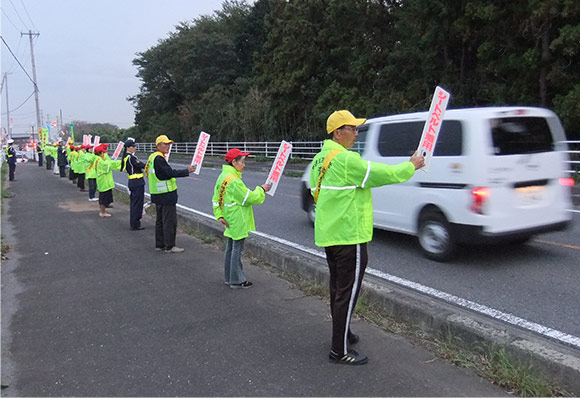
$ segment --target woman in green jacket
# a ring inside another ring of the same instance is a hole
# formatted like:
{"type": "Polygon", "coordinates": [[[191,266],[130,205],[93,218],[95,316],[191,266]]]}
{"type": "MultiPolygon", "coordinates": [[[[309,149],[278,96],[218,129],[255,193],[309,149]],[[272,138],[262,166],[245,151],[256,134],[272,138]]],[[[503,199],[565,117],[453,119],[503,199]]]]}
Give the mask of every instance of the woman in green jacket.
{"type": "Polygon", "coordinates": [[[222,172],[217,179],[212,200],[213,209],[216,220],[225,226],[224,235],[227,239],[224,264],[225,283],[233,289],[252,287],[252,283],[246,280],[241,259],[245,239],[251,231],[255,230],[255,226],[252,205],[264,203],[265,193],[270,190],[271,184],[266,184],[256,187],[253,191],[246,187],[241,178],[241,174],[245,166],[245,159],[249,154],[235,148],[228,151],[225,157],[226,163],[222,168],[222,172]]]}
{"type": "Polygon", "coordinates": [[[113,189],[115,185],[112,173],[112,170],[121,170],[121,160],[111,160],[107,154],[107,150],[108,144],[104,143],[94,148],[94,153],[99,157],[95,160],[97,187],[99,191],[99,197],[100,217],[109,217],[112,215],[106,212],[106,208],[113,202],[113,189]]]}

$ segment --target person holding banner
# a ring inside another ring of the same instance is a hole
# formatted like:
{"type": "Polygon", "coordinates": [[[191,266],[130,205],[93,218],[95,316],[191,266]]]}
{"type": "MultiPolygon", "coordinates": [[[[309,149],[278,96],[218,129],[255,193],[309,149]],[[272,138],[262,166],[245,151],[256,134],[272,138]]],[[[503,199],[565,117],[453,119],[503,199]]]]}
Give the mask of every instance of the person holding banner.
{"type": "Polygon", "coordinates": [[[176,207],[178,196],[176,178],[182,177],[186,177],[191,173],[195,171],[196,165],[191,165],[186,169],[180,169],[178,170],[171,168],[166,159],[166,155],[169,153],[170,145],[174,143],[165,135],[161,135],[156,138],[156,145],[157,151],[150,156],[144,170],[147,176],[151,200],[156,206],[155,245],[155,250],[163,250],[167,253],[181,253],[185,249],[175,246],[175,241],[177,229],[177,212],[176,207]]]}
{"type": "Polygon", "coordinates": [[[113,202],[113,189],[115,186],[112,170],[121,170],[121,160],[111,160],[107,154],[108,143],[104,143],[94,148],[94,152],[98,157],[95,161],[95,165],[97,176],[97,188],[99,191],[99,197],[100,217],[109,217],[112,215],[106,212],[106,208],[113,202]]]}
{"type": "Polygon", "coordinates": [[[225,227],[224,235],[227,239],[224,262],[225,284],[233,289],[250,288],[253,284],[248,281],[244,273],[241,258],[245,239],[251,231],[255,230],[255,225],[252,206],[264,202],[266,192],[270,190],[272,184],[266,184],[256,187],[253,191],[246,187],[240,176],[245,166],[245,159],[250,154],[234,148],[229,150],[225,156],[226,164],[222,166],[222,172],[218,177],[214,189],[212,201],[214,215],[217,221],[225,227]]]}
{"type": "Polygon", "coordinates": [[[98,198],[96,197],[97,185],[96,181],[97,175],[96,170],[95,163],[98,158],[98,156],[94,154],[94,147],[87,143],[87,151],[85,154],[86,178],[88,183],[88,191],[89,201],[98,201],[98,198]]]}
{"type": "Polygon", "coordinates": [[[332,344],[328,359],[334,363],[353,365],[366,364],[369,358],[350,348],[359,341],[359,337],[350,330],[351,317],[355,307],[368,261],[367,250],[367,243],[372,240],[373,226],[373,210],[371,188],[389,184],[405,182],[413,176],[416,170],[424,166],[424,157],[416,153],[406,162],[393,166],[361,159],[359,153],[347,150],[353,147],[358,134],[357,126],[364,124],[366,119],[356,118],[347,110],[333,112],[327,119],[327,131],[332,137],[324,141],[322,149],[313,159],[310,177],[310,186],[316,205],[315,232],[315,242],[317,246],[324,247],[330,274],[330,308],[332,319],[332,344]]]}
{"type": "Polygon", "coordinates": [[[121,171],[126,171],[128,175],[128,187],[130,191],[130,230],[142,230],[145,228],[141,226],[141,220],[143,212],[145,181],[143,171],[146,165],[140,161],[136,155],[136,144],[134,139],[130,138],[125,141],[122,158],[122,167],[121,171]]]}

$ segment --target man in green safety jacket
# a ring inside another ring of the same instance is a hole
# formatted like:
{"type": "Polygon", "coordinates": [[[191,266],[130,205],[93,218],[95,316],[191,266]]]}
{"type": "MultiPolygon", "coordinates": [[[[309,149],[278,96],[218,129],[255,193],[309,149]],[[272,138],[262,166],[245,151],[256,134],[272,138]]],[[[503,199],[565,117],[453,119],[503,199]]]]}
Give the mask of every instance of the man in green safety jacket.
{"type": "Polygon", "coordinates": [[[170,167],[165,156],[169,153],[170,145],[174,143],[165,135],[161,135],[156,138],[156,145],[157,151],[150,156],[144,170],[147,176],[151,200],[156,206],[155,245],[155,250],[163,250],[167,253],[180,253],[185,249],[175,246],[175,242],[177,226],[177,214],[176,207],[178,196],[176,178],[181,177],[186,177],[195,170],[195,165],[191,165],[186,169],[181,169],[177,170],[170,167]]]}
{"type": "Polygon", "coordinates": [[[359,337],[350,331],[350,323],[357,299],[368,260],[367,251],[367,243],[372,240],[373,226],[373,212],[371,188],[389,184],[405,182],[411,178],[416,170],[424,166],[424,157],[415,153],[408,161],[394,166],[363,160],[358,153],[347,150],[353,147],[358,133],[357,126],[364,124],[367,120],[356,118],[346,109],[331,114],[327,120],[327,133],[332,134],[332,138],[325,140],[321,152],[314,157],[310,176],[310,187],[316,203],[315,234],[315,245],[325,248],[330,275],[330,304],[332,319],[332,347],[328,357],[331,362],[343,364],[356,365],[367,363],[368,358],[349,347],[359,342],[359,337]]]}

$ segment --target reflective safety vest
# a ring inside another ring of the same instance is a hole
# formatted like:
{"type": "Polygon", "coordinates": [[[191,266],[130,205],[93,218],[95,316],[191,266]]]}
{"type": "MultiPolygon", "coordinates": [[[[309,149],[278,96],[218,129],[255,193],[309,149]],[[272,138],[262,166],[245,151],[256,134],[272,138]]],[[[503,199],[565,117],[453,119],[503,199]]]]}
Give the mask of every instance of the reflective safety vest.
{"type": "Polygon", "coordinates": [[[160,156],[165,156],[160,152],[158,151],[149,156],[147,164],[145,168],[145,173],[148,177],[148,181],[149,189],[150,194],[162,194],[170,192],[177,190],[177,185],[176,180],[174,177],[168,180],[161,180],[157,178],[154,167],[154,163],[155,157],[160,156]]]}
{"type": "Polygon", "coordinates": [[[310,185],[313,196],[320,185],[316,207],[315,230],[315,242],[317,246],[323,247],[341,245],[351,245],[369,242],[372,238],[373,228],[373,212],[371,188],[394,183],[398,183],[406,181],[414,175],[415,169],[411,162],[404,162],[393,166],[371,161],[363,160],[358,153],[350,151],[335,141],[328,139],[324,141],[322,151],[314,157],[310,177],[310,185]],[[337,150],[334,157],[326,166],[326,172],[320,177],[326,155],[337,150]]]}

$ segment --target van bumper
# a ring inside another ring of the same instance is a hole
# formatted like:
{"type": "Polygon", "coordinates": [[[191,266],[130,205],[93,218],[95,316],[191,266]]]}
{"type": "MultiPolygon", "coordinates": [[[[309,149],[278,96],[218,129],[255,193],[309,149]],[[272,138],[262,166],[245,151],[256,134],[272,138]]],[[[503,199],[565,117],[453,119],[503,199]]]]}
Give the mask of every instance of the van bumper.
{"type": "Polygon", "coordinates": [[[496,233],[485,232],[482,226],[467,225],[461,224],[451,224],[450,226],[458,243],[469,244],[489,244],[515,241],[525,239],[537,234],[565,230],[571,226],[573,220],[568,220],[560,222],[531,228],[512,231],[496,233]]]}

